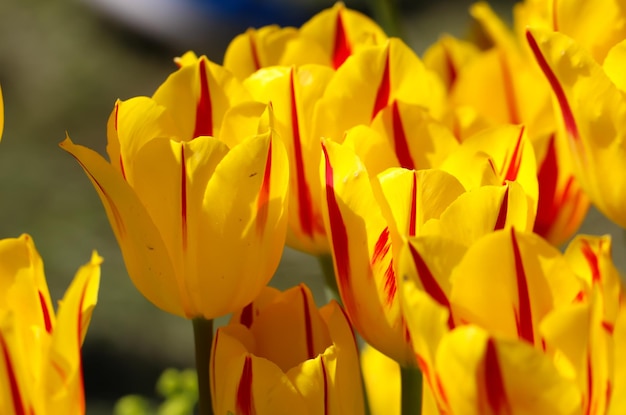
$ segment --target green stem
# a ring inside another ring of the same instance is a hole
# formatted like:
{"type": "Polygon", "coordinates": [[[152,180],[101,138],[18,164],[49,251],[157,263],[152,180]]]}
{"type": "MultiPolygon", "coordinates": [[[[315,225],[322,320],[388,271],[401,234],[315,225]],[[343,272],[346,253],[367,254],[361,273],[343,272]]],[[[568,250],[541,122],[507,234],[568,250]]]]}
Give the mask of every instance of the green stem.
{"type": "Polygon", "coordinates": [[[422,374],[418,367],[405,367],[401,366],[401,415],[417,415],[421,414],[422,406],[422,374]]]}
{"type": "Polygon", "coordinates": [[[341,298],[339,292],[335,275],[333,260],[332,255],[328,254],[322,254],[317,257],[323,272],[325,280],[325,287],[327,290],[327,294],[330,292],[329,299],[336,299],[341,305],[341,298]]]}
{"type": "Polygon", "coordinates": [[[192,320],[193,324],[196,362],[196,369],[198,380],[198,392],[199,396],[198,405],[198,415],[213,415],[212,401],[210,385],[210,379],[209,370],[213,337],[213,320],[207,320],[203,318],[196,318],[192,320]]]}
{"type": "Polygon", "coordinates": [[[378,23],[388,36],[403,38],[403,31],[399,22],[397,10],[397,0],[370,0],[374,19],[378,23]]]}

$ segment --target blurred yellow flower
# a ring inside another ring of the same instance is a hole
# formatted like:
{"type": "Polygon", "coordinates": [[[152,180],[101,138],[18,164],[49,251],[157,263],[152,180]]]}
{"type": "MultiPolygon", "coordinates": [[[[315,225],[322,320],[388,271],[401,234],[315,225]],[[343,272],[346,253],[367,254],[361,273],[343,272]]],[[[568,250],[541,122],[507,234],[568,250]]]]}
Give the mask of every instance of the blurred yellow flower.
{"type": "Polygon", "coordinates": [[[89,263],[80,268],[65,295],[56,314],[51,302],[44,274],[42,261],[29,235],[23,235],[17,239],[0,239],[0,413],[17,415],[36,414],[46,415],[63,414],[85,414],[85,398],[83,388],[82,367],[80,350],[96,303],[99,283],[101,258],[94,252],[89,263]]]}
{"type": "Polygon", "coordinates": [[[221,413],[268,415],[287,414],[360,414],[364,412],[362,389],[356,341],[348,320],[340,306],[334,300],[318,310],[309,289],[303,284],[281,293],[273,288],[266,288],[254,302],[233,315],[229,324],[218,329],[214,339],[210,362],[211,385],[214,413],[221,413]]]}

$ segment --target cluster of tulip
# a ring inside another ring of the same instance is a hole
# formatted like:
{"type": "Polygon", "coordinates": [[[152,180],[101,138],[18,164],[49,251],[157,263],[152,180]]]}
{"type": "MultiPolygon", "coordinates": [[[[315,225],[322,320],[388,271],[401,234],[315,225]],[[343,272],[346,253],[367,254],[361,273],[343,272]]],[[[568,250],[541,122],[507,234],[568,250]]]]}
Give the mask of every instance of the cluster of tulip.
{"type": "MultiPolygon", "coordinates": [[[[200,397],[199,414],[363,414],[366,400],[374,414],[619,414],[626,410],[626,324],[620,275],[613,265],[609,237],[577,236],[562,254],[556,246],[573,237],[591,202],[616,223],[626,228],[626,174],[620,169],[626,165],[626,75],[619,65],[626,56],[626,9],[616,0],[547,2],[528,0],[515,6],[513,32],[483,2],[470,8],[484,35],[481,45],[444,36],[420,58],[399,39],[389,37],[370,19],[339,4],[317,15],[299,29],[270,26],[240,34],[230,43],[222,66],[189,52],[176,60],[178,68],[151,96],[116,102],[107,127],[109,161],[68,138],[60,145],[80,163],[101,198],[133,282],[146,298],[163,310],[193,321],[200,397]],[[282,292],[266,287],[277,267],[285,244],[332,262],[339,300],[318,309],[304,284],[282,292]],[[212,319],[231,313],[230,323],[213,333],[212,319]],[[370,345],[360,351],[353,330],[370,345]]],[[[96,256],[77,274],[55,321],[39,259],[28,237],[0,242],[0,276],[4,284],[0,342],[0,409],[13,414],[84,413],[79,349],[95,299],[100,259],[96,256]]]]}

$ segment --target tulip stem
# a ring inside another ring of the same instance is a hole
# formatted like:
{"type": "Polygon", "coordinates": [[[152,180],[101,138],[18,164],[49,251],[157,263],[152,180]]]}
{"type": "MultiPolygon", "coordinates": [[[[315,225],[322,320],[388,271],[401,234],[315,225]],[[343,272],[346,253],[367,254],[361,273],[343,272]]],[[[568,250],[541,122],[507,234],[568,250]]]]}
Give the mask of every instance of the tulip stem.
{"type": "Polygon", "coordinates": [[[193,324],[195,348],[196,365],[196,369],[198,381],[198,415],[213,415],[212,401],[210,385],[210,379],[209,370],[213,337],[213,320],[208,320],[200,317],[192,320],[193,324]]]}
{"type": "Polygon", "coordinates": [[[322,254],[317,257],[323,272],[325,280],[325,287],[327,292],[327,296],[329,300],[334,299],[341,304],[341,298],[339,292],[335,275],[333,260],[332,255],[328,254],[322,254]]]}
{"type": "Polygon", "coordinates": [[[422,373],[418,367],[407,367],[401,366],[401,415],[419,415],[422,411],[422,373]]]}

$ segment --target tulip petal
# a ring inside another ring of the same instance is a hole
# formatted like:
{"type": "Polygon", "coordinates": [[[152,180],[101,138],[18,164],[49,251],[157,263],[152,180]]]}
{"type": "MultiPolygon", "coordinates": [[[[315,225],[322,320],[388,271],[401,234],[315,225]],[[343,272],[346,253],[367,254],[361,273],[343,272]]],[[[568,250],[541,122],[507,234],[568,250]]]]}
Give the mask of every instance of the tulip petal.
{"type": "Polygon", "coordinates": [[[238,80],[228,71],[221,66],[211,62],[205,57],[200,57],[195,65],[185,65],[169,76],[167,80],[154,93],[153,98],[158,104],[168,108],[179,132],[180,141],[188,141],[199,136],[217,136],[219,132],[219,124],[227,110],[235,104],[247,98],[247,93],[238,80]]]}
{"type": "Polygon", "coordinates": [[[178,297],[172,294],[178,292],[174,270],[166,246],[148,213],[135,193],[114,168],[95,152],[80,145],[75,145],[68,137],[60,146],[76,159],[92,182],[101,199],[121,250],[129,274],[135,285],[145,297],[160,308],[173,314],[185,316],[178,297]]]}
{"type": "Polygon", "coordinates": [[[538,324],[549,311],[561,304],[569,304],[575,299],[581,289],[580,283],[570,269],[559,251],[534,234],[518,232],[513,227],[509,230],[499,231],[487,235],[471,245],[462,260],[452,273],[451,302],[454,306],[455,315],[462,321],[472,322],[500,335],[523,339],[532,344],[540,346],[541,342],[537,332],[538,324]],[[475,288],[488,286],[489,290],[475,288]]]}
{"type": "Polygon", "coordinates": [[[330,62],[334,70],[338,68],[361,46],[381,44],[388,38],[380,27],[368,17],[354,10],[347,9],[343,3],[337,2],[333,7],[320,12],[302,26],[299,33],[302,37],[314,39],[330,58],[330,62]]]}
{"type": "Polygon", "coordinates": [[[51,399],[48,413],[85,413],[85,400],[82,381],[82,367],[80,349],[97,300],[100,277],[100,266],[102,259],[94,251],[90,262],[79,269],[72,283],[66,293],[59,308],[58,317],[51,344],[50,361],[51,368],[47,371],[48,375],[45,393],[55,397],[60,393],[66,393],[70,397],[63,399],[51,399]]]}
{"type": "Polygon", "coordinates": [[[230,412],[234,414],[249,415],[255,414],[259,415],[308,413],[305,401],[284,373],[273,363],[265,359],[250,354],[239,340],[244,334],[245,330],[242,326],[231,325],[219,328],[213,341],[211,374],[212,380],[211,384],[216,388],[212,395],[214,412],[224,414],[230,412]],[[219,382],[214,381],[219,378],[219,382]]]}
{"type": "Polygon", "coordinates": [[[485,331],[473,326],[457,328],[442,340],[436,359],[436,366],[449,402],[451,413],[485,415],[507,414],[518,415],[527,415],[539,413],[562,414],[580,414],[580,400],[578,392],[574,384],[560,376],[550,359],[539,351],[522,342],[489,337],[485,331]]]}
{"type": "Polygon", "coordinates": [[[203,235],[211,235],[210,239],[202,239],[197,252],[194,269],[211,271],[215,278],[205,282],[201,275],[196,276],[199,289],[192,293],[199,298],[213,292],[210,302],[205,299],[200,303],[207,318],[229,313],[250,303],[272,276],[278,265],[283,250],[287,224],[286,207],[289,180],[287,156],[283,144],[270,133],[264,133],[256,137],[250,138],[232,148],[217,166],[206,187],[202,204],[202,214],[198,213],[196,232],[199,238],[203,235]]]}

